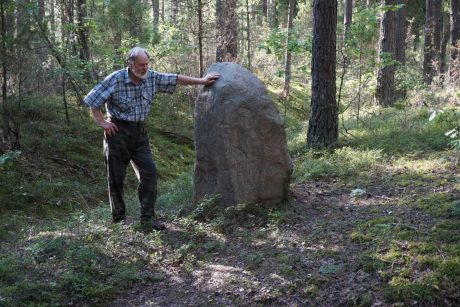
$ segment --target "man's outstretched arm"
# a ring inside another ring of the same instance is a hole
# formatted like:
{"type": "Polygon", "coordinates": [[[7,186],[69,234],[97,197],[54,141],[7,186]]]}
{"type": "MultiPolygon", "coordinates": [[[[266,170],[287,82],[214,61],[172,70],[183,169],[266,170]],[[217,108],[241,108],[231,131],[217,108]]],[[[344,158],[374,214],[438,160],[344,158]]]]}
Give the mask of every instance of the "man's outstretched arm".
{"type": "Polygon", "coordinates": [[[178,75],[177,78],[177,83],[183,85],[210,85],[214,83],[220,76],[220,74],[218,73],[210,73],[205,76],[205,77],[201,78],[189,77],[190,76],[178,75]]]}

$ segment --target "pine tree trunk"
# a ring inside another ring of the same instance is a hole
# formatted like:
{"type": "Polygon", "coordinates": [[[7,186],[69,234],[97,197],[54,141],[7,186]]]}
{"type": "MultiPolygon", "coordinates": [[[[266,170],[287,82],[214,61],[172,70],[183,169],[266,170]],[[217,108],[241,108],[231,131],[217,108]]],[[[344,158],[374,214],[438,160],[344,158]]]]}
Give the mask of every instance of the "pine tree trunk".
{"type": "Polygon", "coordinates": [[[216,58],[216,62],[235,61],[237,57],[237,27],[236,10],[237,0],[229,0],[225,1],[221,0],[216,0],[216,17],[217,37],[216,58]]]}
{"type": "MultiPolygon", "coordinates": [[[[89,28],[85,25],[84,21],[87,16],[86,0],[77,0],[77,19],[78,17],[77,31],[80,53],[80,58],[85,64],[91,61],[91,52],[89,42],[89,28]]],[[[85,69],[85,79],[90,82],[93,78],[90,70],[85,69]]]]}
{"type": "Polygon", "coordinates": [[[197,8],[198,22],[198,37],[199,57],[199,76],[202,77],[204,73],[203,60],[203,23],[202,19],[203,11],[203,7],[202,0],[198,0],[197,8]]]}
{"type": "Polygon", "coordinates": [[[313,6],[314,21],[313,34],[312,61],[312,86],[311,109],[307,138],[309,148],[323,148],[332,147],[336,145],[338,137],[338,108],[336,100],[336,35],[337,13],[337,0],[315,0],[313,6]]]}
{"type": "Polygon", "coordinates": [[[440,72],[442,80],[443,82],[445,79],[445,75],[447,71],[447,47],[450,37],[450,27],[451,29],[450,21],[450,17],[448,13],[444,13],[443,16],[443,27],[441,43],[440,54],[440,72]]]}
{"type": "Polygon", "coordinates": [[[425,32],[424,56],[423,69],[426,84],[431,84],[434,78],[439,71],[440,61],[441,33],[442,21],[441,23],[442,14],[441,16],[442,0],[426,0],[425,32]]]}
{"type": "Polygon", "coordinates": [[[153,31],[156,33],[158,33],[159,29],[159,19],[160,15],[159,13],[160,9],[159,0],[153,0],[151,1],[152,5],[153,25],[153,31]]]}
{"type": "Polygon", "coordinates": [[[56,24],[55,5],[55,0],[50,0],[50,17],[49,15],[50,23],[50,33],[51,41],[54,43],[56,39],[55,35],[56,33],[56,24]]]}
{"type": "Polygon", "coordinates": [[[434,0],[433,13],[433,25],[434,31],[433,38],[434,52],[434,56],[433,60],[435,64],[435,75],[438,75],[440,71],[441,59],[441,43],[442,39],[443,19],[442,10],[443,0],[434,0]]]}
{"type": "Polygon", "coordinates": [[[268,16],[268,0],[261,0],[262,14],[263,16],[267,18],[268,16]]]}
{"type": "Polygon", "coordinates": [[[45,17],[45,1],[43,0],[39,0],[37,1],[38,7],[38,20],[39,22],[43,22],[45,17]]]}
{"type": "MultiPolygon", "coordinates": [[[[377,78],[376,99],[378,104],[385,107],[394,105],[395,97],[395,65],[390,63],[395,59],[395,45],[396,23],[396,11],[389,10],[382,13],[380,28],[379,51],[379,60],[381,64],[378,73],[377,78]]],[[[395,5],[397,4],[396,0],[382,0],[382,5],[386,6],[391,5],[395,5]]]]}
{"type": "Polygon", "coordinates": [[[246,32],[247,50],[247,54],[248,68],[249,70],[253,69],[250,67],[252,66],[251,61],[251,35],[250,19],[250,15],[251,13],[249,9],[249,0],[246,0],[246,32]]]}
{"type": "Polygon", "coordinates": [[[345,41],[347,37],[347,33],[348,33],[352,23],[353,5],[353,0],[346,0],[345,2],[344,21],[344,27],[343,40],[345,41]]]}
{"type": "MultiPolygon", "coordinates": [[[[405,53],[406,48],[407,28],[407,0],[398,0],[399,4],[404,4],[396,13],[396,23],[395,56],[395,60],[399,62],[398,67],[404,66],[406,62],[406,51],[405,53]]],[[[406,98],[406,88],[401,88],[396,91],[395,100],[404,99],[406,98]]]]}
{"type": "Polygon", "coordinates": [[[172,21],[175,26],[177,22],[177,17],[179,9],[179,0],[172,0],[171,3],[171,21],[172,21]]]}
{"type": "Polygon", "coordinates": [[[289,45],[290,45],[293,29],[293,22],[295,10],[296,0],[289,0],[288,14],[287,33],[286,45],[285,60],[285,71],[284,78],[283,97],[286,98],[289,96],[290,89],[291,73],[291,51],[289,45]]]}
{"type": "Polygon", "coordinates": [[[451,50],[450,54],[449,77],[449,82],[456,82],[460,76],[459,53],[460,43],[459,45],[460,35],[460,9],[459,0],[451,0],[451,50]]]}
{"type": "Polygon", "coordinates": [[[30,0],[19,0],[17,3],[17,12],[16,19],[17,17],[16,26],[17,24],[15,51],[17,58],[17,65],[15,70],[17,73],[17,84],[19,97],[23,97],[27,92],[31,92],[34,86],[31,74],[31,69],[32,62],[30,57],[31,41],[31,17],[28,8],[30,4],[30,0]]]}
{"type": "Polygon", "coordinates": [[[2,72],[2,102],[1,106],[2,110],[3,129],[2,141],[7,143],[10,139],[9,114],[6,107],[6,103],[8,96],[7,88],[8,74],[7,46],[6,43],[7,38],[6,19],[7,19],[6,14],[5,6],[9,5],[9,0],[1,1],[0,0],[1,33],[1,50],[2,72]]]}

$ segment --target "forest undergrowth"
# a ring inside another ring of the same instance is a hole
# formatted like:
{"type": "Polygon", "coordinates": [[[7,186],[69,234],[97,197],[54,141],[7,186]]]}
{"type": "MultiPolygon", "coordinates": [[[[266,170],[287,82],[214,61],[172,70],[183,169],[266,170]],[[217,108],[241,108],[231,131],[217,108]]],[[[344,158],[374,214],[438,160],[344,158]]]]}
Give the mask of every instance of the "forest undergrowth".
{"type": "Polygon", "coordinates": [[[60,114],[39,113],[32,103],[23,123],[23,151],[4,153],[0,162],[2,212],[0,218],[0,306],[37,305],[189,306],[216,305],[285,305],[294,306],[317,305],[458,305],[460,301],[460,178],[458,174],[458,151],[449,147],[449,138],[444,135],[450,128],[450,122],[441,116],[430,121],[431,110],[423,106],[406,105],[387,109],[367,107],[357,119],[351,112],[344,115],[339,148],[327,151],[306,151],[306,123],[279,107],[285,121],[289,147],[295,166],[289,202],[272,207],[244,204],[223,208],[211,197],[197,206],[191,206],[193,154],[191,104],[175,105],[170,98],[161,98],[149,126],[160,175],[158,214],[167,224],[167,231],[146,234],[138,230],[138,206],[135,194],[136,180],[132,174],[127,180],[128,225],[112,225],[105,193],[106,188],[99,130],[82,107],[72,109],[71,123],[65,122],[60,114]],[[174,108],[174,120],[166,116],[168,107],[174,108]]]}

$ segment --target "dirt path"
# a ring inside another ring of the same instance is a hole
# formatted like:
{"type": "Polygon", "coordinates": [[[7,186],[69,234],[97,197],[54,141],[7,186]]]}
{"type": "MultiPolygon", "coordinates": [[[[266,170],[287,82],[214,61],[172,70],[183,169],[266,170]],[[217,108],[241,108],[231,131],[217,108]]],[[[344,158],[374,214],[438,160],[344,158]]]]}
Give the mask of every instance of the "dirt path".
{"type": "Polygon", "coordinates": [[[272,213],[270,223],[259,225],[255,220],[252,226],[250,221],[237,227],[229,234],[206,232],[197,239],[184,228],[174,223],[169,224],[169,229],[163,236],[169,247],[160,266],[155,268],[158,278],[147,283],[135,285],[128,294],[112,303],[119,306],[217,306],[272,305],[304,306],[319,305],[326,306],[349,305],[382,305],[385,280],[371,269],[366,269],[366,265],[373,265],[367,251],[386,247],[373,246],[375,238],[351,240],[353,232],[368,221],[377,219],[382,221],[382,227],[396,223],[410,229],[416,227],[418,232],[423,232],[432,226],[434,219],[411,206],[399,206],[398,199],[402,193],[415,193],[424,187],[399,189],[383,188],[370,182],[367,194],[358,199],[351,198],[350,189],[340,188],[335,182],[319,181],[296,186],[293,190],[294,194],[291,209],[272,213]],[[177,256],[177,250],[185,247],[185,252],[177,256]],[[192,235],[193,247],[189,244],[192,235]]]}

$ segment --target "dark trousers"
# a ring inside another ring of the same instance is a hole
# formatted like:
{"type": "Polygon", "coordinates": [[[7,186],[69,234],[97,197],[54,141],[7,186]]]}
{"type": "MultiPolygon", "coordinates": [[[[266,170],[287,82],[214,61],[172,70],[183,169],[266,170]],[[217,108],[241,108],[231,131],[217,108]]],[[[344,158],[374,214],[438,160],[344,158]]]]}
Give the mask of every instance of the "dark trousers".
{"type": "Polygon", "coordinates": [[[149,143],[149,139],[144,122],[136,122],[118,121],[111,119],[117,125],[118,130],[114,136],[104,135],[104,153],[107,172],[109,194],[109,198],[112,214],[113,221],[116,222],[125,219],[126,215],[125,208],[125,203],[123,197],[123,189],[127,166],[130,162],[134,170],[139,181],[138,190],[138,194],[141,212],[141,221],[149,221],[154,215],[154,209],[157,193],[157,174],[155,162],[153,161],[149,143]]]}

